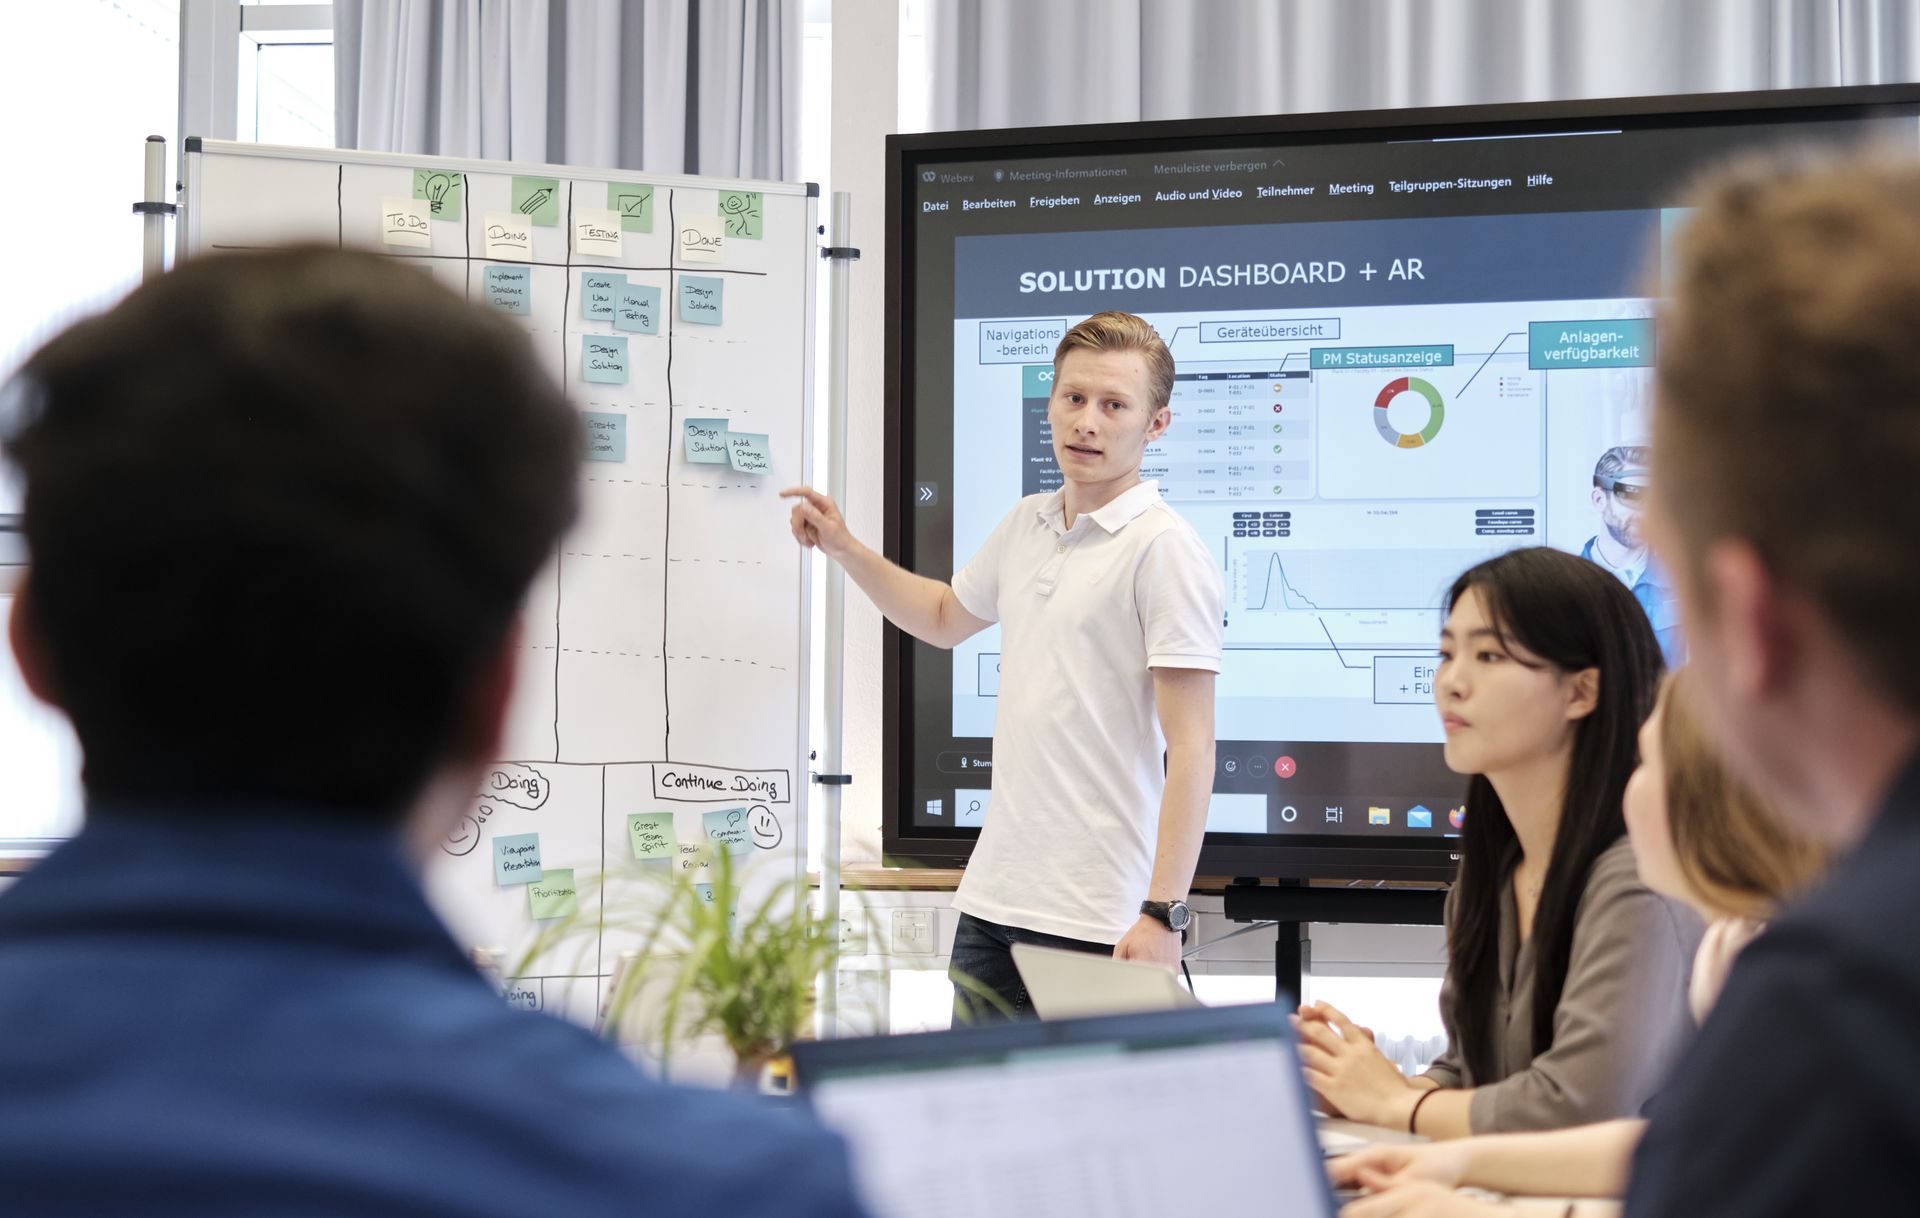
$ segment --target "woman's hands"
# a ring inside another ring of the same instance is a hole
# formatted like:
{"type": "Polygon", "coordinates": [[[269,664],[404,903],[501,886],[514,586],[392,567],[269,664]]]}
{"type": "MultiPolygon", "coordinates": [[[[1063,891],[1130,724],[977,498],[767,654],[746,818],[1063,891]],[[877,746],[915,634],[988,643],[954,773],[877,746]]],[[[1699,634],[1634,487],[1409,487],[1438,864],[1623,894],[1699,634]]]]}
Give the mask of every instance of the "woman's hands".
{"type": "Polygon", "coordinates": [[[1468,1144],[1456,1142],[1375,1146],[1331,1161],[1327,1168],[1335,1187],[1367,1189],[1367,1195],[1349,1203],[1341,1210],[1341,1218],[1478,1218],[1503,1212],[1501,1207],[1453,1191],[1468,1175],[1468,1144]]]}
{"type": "Polygon", "coordinates": [[[1340,1211],[1340,1218],[1489,1218],[1512,1214],[1511,1207],[1459,1193],[1440,1185],[1417,1181],[1369,1194],[1346,1204],[1340,1211]]]}
{"type": "Polygon", "coordinates": [[[1302,1041],[1300,1051],[1307,1082],[1331,1114],[1366,1123],[1404,1129],[1419,1092],[1375,1046],[1371,1032],[1359,1026],[1328,1003],[1301,1006],[1293,1021],[1302,1041]]]}
{"type": "Polygon", "coordinates": [[[1376,1191],[1420,1181],[1452,1189],[1465,1181],[1468,1169],[1469,1143],[1457,1141],[1405,1144],[1377,1144],[1328,1162],[1328,1171],[1335,1186],[1342,1188],[1365,1188],[1376,1191]]]}

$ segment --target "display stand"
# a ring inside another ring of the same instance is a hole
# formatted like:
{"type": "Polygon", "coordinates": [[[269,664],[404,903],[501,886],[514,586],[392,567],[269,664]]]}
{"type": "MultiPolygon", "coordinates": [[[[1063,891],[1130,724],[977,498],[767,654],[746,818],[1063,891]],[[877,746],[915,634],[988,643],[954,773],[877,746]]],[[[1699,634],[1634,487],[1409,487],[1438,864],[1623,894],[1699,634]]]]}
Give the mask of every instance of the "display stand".
{"type": "Polygon", "coordinates": [[[1234,880],[1224,893],[1224,916],[1230,921],[1247,923],[1272,922],[1276,924],[1275,970],[1276,1000],[1297,1004],[1304,992],[1304,980],[1311,967],[1309,926],[1314,922],[1396,925],[1444,925],[1445,889],[1311,887],[1297,880],[1264,885],[1255,880],[1234,880]]]}

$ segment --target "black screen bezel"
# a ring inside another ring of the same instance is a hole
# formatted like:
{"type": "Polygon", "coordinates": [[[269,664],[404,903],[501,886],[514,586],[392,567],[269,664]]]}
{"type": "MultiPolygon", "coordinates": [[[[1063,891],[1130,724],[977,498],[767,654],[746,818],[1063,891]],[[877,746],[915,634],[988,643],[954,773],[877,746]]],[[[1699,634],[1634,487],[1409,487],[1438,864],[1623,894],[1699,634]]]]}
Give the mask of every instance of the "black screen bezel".
{"type": "MultiPolygon", "coordinates": [[[[1881,108],[1920,105],[1920,84],[1897,84],[1665,96],[966,131],[888,136],[886,149],[884,374],[885,382],[884,554],[907,566],[912,485],[906,474],[915,446],[914,289],[914,187],[923,169],[987,158],[1077,157],[1134,153],[1226,152],[1291,143],[1416,140],[1479,135],[1565,132],[1579,128],[1641,130],[1874,119],[1881,108]]],[[[1199,875],[1296,879],[1426,881],[1451,879],[1457,857],[1457,839],[1209,833],[1199,856],[1199,875]]],[[[913,638],[884,622],[882,690],[882,846],[889,864],[928,867],[964,866],[978,832],[973,829],[928,830],[912,823],[913,783],[904,763],[914,755],[912,700],[903,685],[913,638]]]]}

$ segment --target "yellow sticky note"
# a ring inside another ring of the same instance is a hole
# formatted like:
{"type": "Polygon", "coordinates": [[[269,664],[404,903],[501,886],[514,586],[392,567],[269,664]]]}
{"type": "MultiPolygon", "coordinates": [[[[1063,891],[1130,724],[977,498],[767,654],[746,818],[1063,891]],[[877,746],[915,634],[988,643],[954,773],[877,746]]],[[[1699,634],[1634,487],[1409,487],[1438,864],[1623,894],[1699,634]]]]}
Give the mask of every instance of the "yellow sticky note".
{"type": "Polygon", "coordinates": [[[704,216],[696,214],[678,218],[678,247],[681,260],[688,262],[717,263],[723,261],[725,237],[722,219],[717,216],[704,216]]]}
{"type": "Polygon", "coordinates": [[[426,199],[388,198],[381,201],[381,238],[384,244],[409,247],[430,248],[432,243],[429,229],[430,205],[426,199]]]}

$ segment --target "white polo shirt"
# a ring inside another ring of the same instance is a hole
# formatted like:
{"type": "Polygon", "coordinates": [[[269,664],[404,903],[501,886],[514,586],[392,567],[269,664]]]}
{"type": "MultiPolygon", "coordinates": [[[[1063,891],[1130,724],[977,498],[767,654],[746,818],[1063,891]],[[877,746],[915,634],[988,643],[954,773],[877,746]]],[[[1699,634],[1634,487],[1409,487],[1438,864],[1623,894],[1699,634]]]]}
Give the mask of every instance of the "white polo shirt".
{"type": "Polygon", "coordinates": [[[1064,528],[1062,491],[1024,498],[951,582],[958,601],[975,617],[1001,623],[1001,679],[995,719],[991,810],[953,903],[955,908],[987,921],[1088,941],[1116,943],[1137,920],[1151,877],[1164,775],[1164,742],[1154,703],[1151,667],[1220,670],[1225,592],[1219,567],[1189,524],[1161,500],[1155,483],[1148,480],[1064,528]]]}

